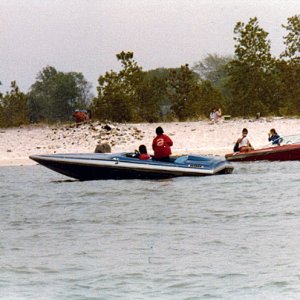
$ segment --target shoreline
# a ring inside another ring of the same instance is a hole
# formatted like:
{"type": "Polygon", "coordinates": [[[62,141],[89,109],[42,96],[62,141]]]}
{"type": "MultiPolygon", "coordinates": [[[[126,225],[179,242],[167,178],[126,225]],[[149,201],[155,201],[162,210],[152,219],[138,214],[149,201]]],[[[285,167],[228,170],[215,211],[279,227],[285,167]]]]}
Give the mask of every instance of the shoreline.
{"type": "Polygon", "coordinates": [[[0,167],[17,166],[28,166],[37,165],[37,163],[33,161],[29,158],[23,158],[19,159],[15,158],[17,159],[0,159],[0,167]]]}
{"type": "Polygon", "coordinates": [[[134,151],[141,144],[146,145],[149,154],[152,154],[152,141],[155,136],[155,127],[162,126],[165,132],[173,140],[172,155],[178,155],[185,154],[214,155],[223,156],[227,153],[231,153],[235,142],[244,127],[248,129],[250,141],[255,148],[261,148],[268,144],[267,134],[271,128],[275,128],[281,136],[297,135],[300,127],[300,119],[292,118],[261,118],[257,120],[245,119],[232,119],[213,124],[206,120],[187,122],[145,123],[130,124],[102,123],[96,121],[78,126],[76,124],[44,125],[30,125],[17,128],[0,129],[0,137],[3,142],[0,146],[0,166],[11,166],[34,165],[37,163],[30,160],[28,155],[39,154],[94,152],[98,143],[110,143],[113,152],[119,152],[134,151]]]}

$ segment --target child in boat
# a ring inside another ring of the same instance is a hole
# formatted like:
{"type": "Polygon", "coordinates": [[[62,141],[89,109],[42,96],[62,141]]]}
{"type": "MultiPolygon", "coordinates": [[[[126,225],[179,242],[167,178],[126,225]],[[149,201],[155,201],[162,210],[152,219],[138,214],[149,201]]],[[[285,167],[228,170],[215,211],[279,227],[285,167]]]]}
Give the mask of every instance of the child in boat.
{"type": "Polygon", "coordinates": [[[280,138],[280,137],[274,128],[272,128],[268,134],[268,139],[271,143],[272,141],[272,145],[276,145],[280,146],[281,141],[282,143],[282,138],[280,138]]]}
{"type": "Polygon", "coordinates": [[[247,136],[248,132],[247,128],[243,128],[242,133],[242,137],[237,140],[236,144],[238,144],[238,151],[243,152],[249,151],[254,149],[251,144],[247,136]]]}
{"type": "Polygon", "coordinates": [[[145,145],[140,145],[139,148],[139,159],[142,160],[146,160],[150,159],[150,155],[147,153],[147,149],[145,145]]]}

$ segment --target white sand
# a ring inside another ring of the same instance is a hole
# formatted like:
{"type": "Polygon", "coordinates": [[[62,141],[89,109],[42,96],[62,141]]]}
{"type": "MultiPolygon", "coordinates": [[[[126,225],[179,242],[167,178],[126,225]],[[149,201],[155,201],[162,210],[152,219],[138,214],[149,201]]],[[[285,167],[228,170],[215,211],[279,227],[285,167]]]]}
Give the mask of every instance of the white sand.
{"type": "Polygon", "coordinates": [[[282,118],[276,118],[268,119],[262,118],[258,120],[241,119],[225,121],[217,124],[211,124],[207,121],[189,122],[156,123],[126,124],[109,124],[113,129],[108,131],[102,128],[105,124],[96,122],[89,124],[85,124],[78,127],[74,125],[48,126],[26,126],[18,128],[4,129],[0,129],[0,136],[2,143],[0,143],[0,166],[11,165],[19,165],[36,164],[27,157],[34,154],[94,152],[96,146],[98,142],[109,142],[112,146],[112,152],[132,151],[142,144],[146,145],[149,153],[152,154],[152,141],[155,136],[155,127],[162,126],[166,134],[172,138],[174,145],[172,149],[173,154],[182,154],[187,153],[221,155],[232,152],[233,145],[244,127],[248,128],[249,133],[248,137],[255,148],[259,148],[268,144],[268,132],[271,128],[275,128],[281,136],[299,134],[300,123],[300,119],[282,118]]]}

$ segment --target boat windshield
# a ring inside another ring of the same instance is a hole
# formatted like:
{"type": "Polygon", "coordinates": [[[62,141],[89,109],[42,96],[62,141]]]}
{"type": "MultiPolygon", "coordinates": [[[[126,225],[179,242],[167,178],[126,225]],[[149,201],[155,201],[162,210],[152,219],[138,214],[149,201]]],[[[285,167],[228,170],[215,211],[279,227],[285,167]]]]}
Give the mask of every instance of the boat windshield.
{"type": "MultiPolygon", "coordinates": [[[[291,135],[289,136],[282,136],[278,139],[280,143],[280,145],[299,144],[298,143],[300,144],[300,135],[291,135]]],[[[265,147],[278,146],[275,144],[272,143],[274,142],[271,142],[265,147]]]]}

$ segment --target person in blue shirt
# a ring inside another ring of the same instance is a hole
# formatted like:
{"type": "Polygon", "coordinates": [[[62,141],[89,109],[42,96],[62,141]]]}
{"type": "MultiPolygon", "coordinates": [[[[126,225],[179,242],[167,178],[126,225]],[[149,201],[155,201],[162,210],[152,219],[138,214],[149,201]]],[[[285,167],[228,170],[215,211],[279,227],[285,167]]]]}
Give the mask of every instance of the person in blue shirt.
{"type": "Polygon", "coordinates": [[[272,128],[268,134],[269,137],[268,138],[269,141],[272,142],[272,145],[276,145],[280,146],[281,141],[282,143],[282,138],[280,138],[280,137],[274,128],[272,128]]]}

